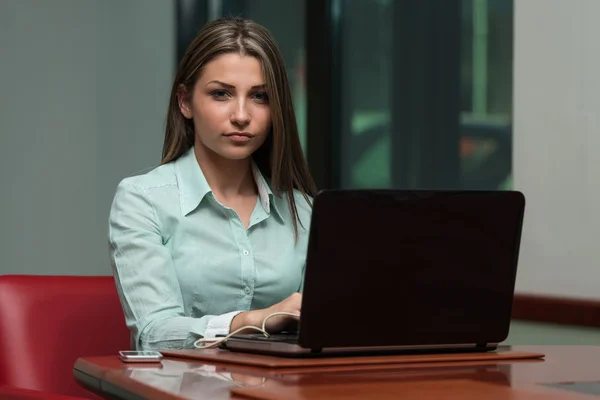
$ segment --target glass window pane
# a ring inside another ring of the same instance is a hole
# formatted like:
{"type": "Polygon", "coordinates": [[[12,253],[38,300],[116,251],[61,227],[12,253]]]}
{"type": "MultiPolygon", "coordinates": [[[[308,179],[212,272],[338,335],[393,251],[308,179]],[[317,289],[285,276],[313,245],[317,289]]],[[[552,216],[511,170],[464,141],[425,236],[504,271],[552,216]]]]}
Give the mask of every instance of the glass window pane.
{"type": "MultiPolygon", "coordinates": [[[[345,0],[338,2],[341,8],[341,125],[340,140],[341,186],[347,188],[374,187],[394,187],[393,175],[399,172],[392,169],[393,160],[400,155],[392,152],[391,143],[400,135],[417,135],[421,132],[390,131],[395,96],[414,96],[418,101],[419,89],[410,94],[394,92],[395,70],[393,56],[399,40],[408,40],[394,35],[399,2],[391,0],[345,0]]],[[[460,15],[446,17],[459,19],[456,23],[460,23],[460,76],[455,76],[460,86],[460,115],[455,116],[460,120],[460,135],[442,150],[460,158],[459,187],[465,189],[502,189],[511,187],[512,141],[512,78],[513,0],[462,0],[460,15]]],[[[421,165],[433,153],[428,146],[437,146],[427,137],[420,148],[404,156],[414,158],[414,164],[421,165]]],[[[426,54],[438,51],[432,46],[440,45],[425,34],[423,39],[411,43],[413,54],[426,54]]],[[[414,8],[412,4],[404,3],[403,10],[414,8]]],[[[433,12],[423,6],[418,12],[433,12]]],[[[409,71],[412,75],[422,73],[417,69],[409,71]]],[[[443,175],[443,170],[426,172],[443,175]]],[[[405,0],[421,6],[417,0],[405,0]]],[[[433,68],[425,73],[437,73],[433,68]]]]}
{"type": "Polygon", "coordinates": [[[461,187],[468,189],[512,189],[512,109],[513,67],[513,0],[463,0],[462,5],[461,97],[461,140],[460,144],[461,166],[461,187]]]}
{"type": "Polygon", "coordinates": [[[372,0],[343,1],[341,32],[342,61],[341,104],[342,131],[341,136],[341,186],[346,188],[369,187],[387,187],[391,186],[390,169],[390,151],[389,124],[390,120],[391,78],[392,27],[391,1],[372,0]]]}

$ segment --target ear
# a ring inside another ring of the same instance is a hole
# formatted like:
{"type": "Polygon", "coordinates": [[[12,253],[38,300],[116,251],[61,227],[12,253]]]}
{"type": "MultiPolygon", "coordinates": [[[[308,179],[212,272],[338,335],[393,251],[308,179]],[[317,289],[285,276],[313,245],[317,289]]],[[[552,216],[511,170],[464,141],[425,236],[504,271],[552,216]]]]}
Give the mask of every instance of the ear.
{"type": "Polygon", "coordinates": [[[184,117],[188,119],[192,119],[193,115],[191,105],[191,94],[189,94],[187,90],[183,84],[181,84],[178,89],[177,96],[178,105],[180,110],[184,117]]]}

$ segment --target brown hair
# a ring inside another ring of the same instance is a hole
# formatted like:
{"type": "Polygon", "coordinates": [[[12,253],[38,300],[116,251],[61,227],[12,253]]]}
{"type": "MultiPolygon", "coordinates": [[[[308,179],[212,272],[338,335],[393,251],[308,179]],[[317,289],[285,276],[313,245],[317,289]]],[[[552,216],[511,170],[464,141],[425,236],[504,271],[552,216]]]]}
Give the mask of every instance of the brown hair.
{"type": "Polygon", "coordinates": [[[274,191],[286,194],[293,220],[294,232],[297,239],[299,218],[294,195],[294,189],[299,190],[305,199],[310,204],[309,196],[315,197],[317,191],[301,148],[291,94],[282,56],[269,32],[263,27],[253,21],[236,18],[221,18],[213,21],[204,26],[189,46],[181,60],[174,80],[169,103],[166,130],[161,164],[165,164],[178,158],[194,145],[194,130],[193,121],[185,118],[181,113],[178,102],[178,95],[183,87],[187,93],[192,93],[203,67],[217,56],[228,53],[234,53],[253,56],[261,62],[270,106],[272,125],[270,133],[262,146],[254,152],[253,157],[256,164],[261,171],[269,180],[274,191]]]}

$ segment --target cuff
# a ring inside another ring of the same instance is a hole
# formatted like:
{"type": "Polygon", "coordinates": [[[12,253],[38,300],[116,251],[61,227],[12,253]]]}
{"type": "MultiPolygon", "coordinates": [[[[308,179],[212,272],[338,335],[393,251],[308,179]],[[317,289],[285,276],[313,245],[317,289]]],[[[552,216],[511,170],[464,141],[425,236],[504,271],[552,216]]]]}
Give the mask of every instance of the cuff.
{"type": "Polygon", "coordinates": [[[230,333],[230,329],[231,323],[234,317],[243,311],[235,311],[228,313],[224,314],[211,318],[207,325],[204,337],[207,338],[213,338],[219,335],[226,335],[230,333]]]}

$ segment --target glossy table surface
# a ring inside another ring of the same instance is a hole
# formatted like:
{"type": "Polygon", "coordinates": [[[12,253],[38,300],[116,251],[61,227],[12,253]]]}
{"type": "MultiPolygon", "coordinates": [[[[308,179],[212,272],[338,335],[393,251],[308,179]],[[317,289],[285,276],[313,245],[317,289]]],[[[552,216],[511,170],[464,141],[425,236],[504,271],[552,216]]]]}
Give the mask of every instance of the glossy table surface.
{"type": "Polygon", "coordinates": [[[74,367],[75,378],[83,386],[107,398],[136,399],[238,399],[245,398],[268,399],[340,399],[373,398],[380,400],[396,398],[438,399],[443,398],[478,399],[600,399],[600,346],[513,346],[511,350],[546,354],[545,358],[536,360],[447,362],[289,368],[267,368],[167,357],[159,364],[128,364],[121,362],[117,356],[79,358],[74,367]]]}

